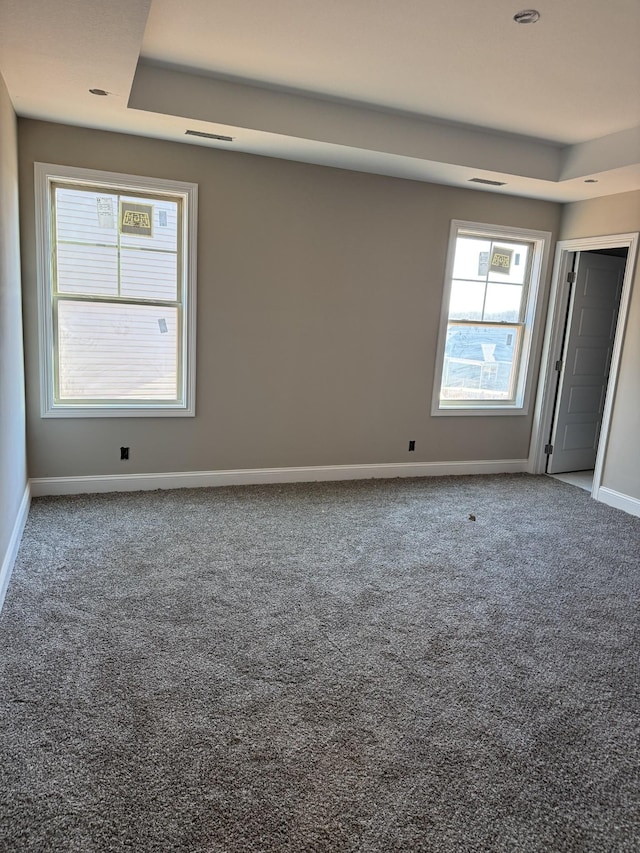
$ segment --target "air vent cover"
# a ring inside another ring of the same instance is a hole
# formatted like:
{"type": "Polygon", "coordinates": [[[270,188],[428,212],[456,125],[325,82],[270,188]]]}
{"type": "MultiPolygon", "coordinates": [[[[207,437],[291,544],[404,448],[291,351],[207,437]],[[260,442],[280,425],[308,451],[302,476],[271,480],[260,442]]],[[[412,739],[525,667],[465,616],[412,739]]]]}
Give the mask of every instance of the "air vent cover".
{"type": "Polygon", "coordinates": [[[229,136],[212,133],[205,132],[194,130],[187,130],[184,135],[189,135],[194,136],[221,141],[229,142],[233,142],[233,137],[229,136]]]}
{"type": "Polygon", "coordinates": [[[506,182],[497,181],[488,179],[480,178],[475,178],[469,179],[469,182],[473,182],[486,185],[495,186],[502,186],[506,185],[506,182]]]}
{"type": "Polygon", "coordinates": [[[516,23],[523,24],[535,23],[540,20],[540,12],[534,9],[525,9],[515,14],[513,19],[516,23]]]}

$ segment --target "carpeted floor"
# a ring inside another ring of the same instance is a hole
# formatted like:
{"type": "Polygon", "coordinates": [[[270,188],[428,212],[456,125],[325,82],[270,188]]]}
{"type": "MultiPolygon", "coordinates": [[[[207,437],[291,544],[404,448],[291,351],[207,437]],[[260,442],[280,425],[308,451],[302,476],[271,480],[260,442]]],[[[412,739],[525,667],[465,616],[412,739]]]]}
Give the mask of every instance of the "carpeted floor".
{"type": "Polygon", "coordinates": [[[35,499],[0,622],[0,850],[4,853],[30,851],[233,853],[461,853],[479,851],[614,853],[640,850],[640,692],[638,614],[640,583],[640,520],[595,502],[584,491],[549,478],[519,475],[211,489],[35,499]]]}

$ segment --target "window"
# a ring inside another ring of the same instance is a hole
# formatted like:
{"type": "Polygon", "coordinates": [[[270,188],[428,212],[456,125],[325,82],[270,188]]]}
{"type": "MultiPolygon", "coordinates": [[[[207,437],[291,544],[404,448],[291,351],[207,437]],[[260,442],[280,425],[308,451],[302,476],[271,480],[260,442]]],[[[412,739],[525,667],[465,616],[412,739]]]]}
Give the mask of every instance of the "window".
{"type": "Polygon", "coordinates": [[[197,196],[196,185],[36,163],[36,194],[41,352],[41,397],[43,417],[193,415],[195,386],[195,247],[197,196]]]}
{"type": "Polygon", "coordinates": [[[533,348],[539,310],[537,298],[550,236],[548,232],[537,232],[454,221],[452,225],[434,389],[433,414],[524,414],[527,410],[530,390],[527,369],[533,348]]]}

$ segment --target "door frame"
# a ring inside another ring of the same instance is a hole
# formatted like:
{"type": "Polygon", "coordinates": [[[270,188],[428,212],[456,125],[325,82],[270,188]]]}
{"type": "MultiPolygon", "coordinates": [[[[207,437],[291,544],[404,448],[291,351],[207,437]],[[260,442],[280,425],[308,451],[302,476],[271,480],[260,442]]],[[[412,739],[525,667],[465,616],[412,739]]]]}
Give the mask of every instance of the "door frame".
{"type": "Polygon", "coordinates": [[[639,241],[638,231],[604,236],[560,241],[556,244],[555,257],[534,414],[528,464],[528,472],[535,474],[545,473],[546,463],[545,446],[549,439],[554,412],[557,382],[556,362],[561,359],[570,290],[567,279],[576,252],[599,249],[624,248],[628,249],[617,323],[595,465],[592,498],[598,499],[607,448],[621,356],[626,330],[627,318],[639,241]]]}

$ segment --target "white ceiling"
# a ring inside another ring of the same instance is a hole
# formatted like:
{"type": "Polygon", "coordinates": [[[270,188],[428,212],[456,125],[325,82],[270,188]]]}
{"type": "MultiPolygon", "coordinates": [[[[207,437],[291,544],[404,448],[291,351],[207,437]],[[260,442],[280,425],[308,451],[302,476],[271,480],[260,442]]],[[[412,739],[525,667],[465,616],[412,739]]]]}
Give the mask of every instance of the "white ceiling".
{"type": "Polygon", "coordinates": [[[465,186],[475,176],[507,182],[498,192],[567,201],[640,188],[640,0],[539,0],[540,22],[517,26],[512,16],[523,7],[518,0],[458,0],[449,4],[438,0],[237,0],[110,0],[108,4],[73,0],[0,0],[0,68],[18,115],[397,176],[465,186]],[[187,128],[231,135],[235,141],[227,143],[184,137],[187,128]],[[105,99],[87,93],[93,86],[111,92],[105,99]]]}

